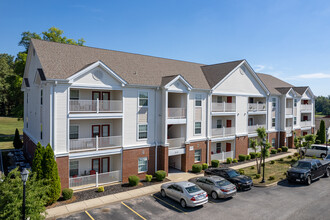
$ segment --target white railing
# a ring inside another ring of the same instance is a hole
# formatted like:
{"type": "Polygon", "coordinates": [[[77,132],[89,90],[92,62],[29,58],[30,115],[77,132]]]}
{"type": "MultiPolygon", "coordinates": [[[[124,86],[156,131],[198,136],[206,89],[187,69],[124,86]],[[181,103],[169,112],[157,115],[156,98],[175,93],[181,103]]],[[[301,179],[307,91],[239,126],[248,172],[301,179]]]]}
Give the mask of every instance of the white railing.
{"type": "MultiPolygon", "coordinates": [[[[254,152],[256,151],[252,148],[248,148],[248,154],[252,153],[250,152],[254,152]]],[[[261,147],[257,147],[257,151],[255,152],[260,152],[261,151],[261,147]]]]}
{"type": "Polygon", "coordinates": [[[78,177],[73,177],[69,178],[69,186],[70,188],[79,189],[93,187],[97,187],[100,185],[109,184],[107,183],[117,182],[121,181],[121,172],[122,171],[119,170],[105,173],[100,173],[100,175],[97,171],[95,175],[80,176],[78,177]]]}
{"type": "Polygon", "coordinates": [[[87,112],[91,113],[108,112],[122,112],[122,100],[102,100],[96,99],[98,100],[70,100],[70,112],[87,112]]]}
{"type": "Polygon", "coordinates": [[[75,151],[94,150],[99,150],[99,148],[104,148],[121,146],[122,142],[122,136],[110,136],[108,137],[102,137],[88,138],[70,139],[70,152],[75,151]]]}
{"type": "Polygon", "coordinates": [[[215,154],[211,154],[211,160],[219,160],[221,162],[228,160],[226,159],[230,157],[233,158],[234,156],[234,152],[232,151],[228,151],[230,152],[224,152],[215,154]]]}
{"type": "Polygon", "coordinates": [[[301,111],[311,111],[312,109],[312,105],[310,104],[302,104],[301,107],[301,111]]]}
{"type": "Polygon", "coordinates": [[[264,103],[248,103],[248,110],[249,112],[258,111],[266,111],[266,104],[264,103]]]}
{"type": "Polygon", "coordinates": [[[169,148],[180,148],[186,146],[184,145],[185,139],[186,138],[170,138],[172,139],[168,139],[167,141],[169,145],[169,148]]]}
{"type": "Polygon", "coordinates": [[[311,126],[311,121],[301,121],[300,124],[301,127],[307,127],[311,126]]]}
{"type": "Polygon", "coordinates": [[[227,103],[225,102],[221,103],[217,103],[213,102],[212,105],[212,112],[235,112],[236,110],[236,104],[234,103],[227,103]]]}
{"type": "Polygon", "coordinates": [[[261,124],[259,125],[252,125],[248,126],[248,133],[256,133],[256,129],[260,128],[261,127],[266,127],[266,125],[265,124],[261,124]]]}
{"type": "Polygon", "coordinates": [[[213,138],[214,136],[218,136],[223,137],[233,135],[235,134],[235,127],[224,127],[222,128],[213,128],[212,130],[212,134],[213,138]]]}
{"type": "Polygon", "coordinates": [[[292,115],[293,113],[293,108],[285,108],[285,111],[286,115],[292,115]]]}
{"type": "Polygon", "coordinates": [[[171,119],[182,119],[186,118],[186,108],[168,108],[168,118],[171,119]]]}

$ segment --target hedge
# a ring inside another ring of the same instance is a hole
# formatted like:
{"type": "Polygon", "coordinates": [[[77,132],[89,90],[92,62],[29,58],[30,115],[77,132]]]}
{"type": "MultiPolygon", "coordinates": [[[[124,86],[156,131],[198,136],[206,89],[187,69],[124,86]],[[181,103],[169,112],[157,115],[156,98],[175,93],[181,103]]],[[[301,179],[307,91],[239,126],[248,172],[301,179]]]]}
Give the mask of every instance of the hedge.
{"type": "Polygon", "coordinates": [[[250,155],[246,155],[246,160],[250,160],[251,158],[251,156],[250,155]]]}
{"type": "Polygon", "coordinates": [[[214,167],[219,167],[220,163],[220,161],[218,160],[211,160],[211,166],[214,167]]]}
{"type": "Polygon", "coordinates": [[[277,152],[277,150],[275,149],[271,149],[271,154],[276,154],[277,152]]]}
{"type": "Polygon", "coordinates": [[[282,151],[282,148],[278,148],[277,151],[279,153],[283,152],[282,151]]]}
{"type": "Polygon", "coordinates": [[[67,200],[72,198],[73,194],[73,190],[68,188],[64,188],[62,191],[62,195],[64,200],[67,200]]]}
{"type": "Polygon", "coordinates": [[[246,159],[246,155],[240,154],[239,157],[239,161],[245,161],[246,159]]]}
{"type": "Polygon", "coordinates": [[[283,152],[287,152],[288,151],[288,147],[284,146],[282,146],[282,150],[283,152]]]}
{"type": "Polygon", "coordinates": [[[98,187],[98,192],[104,192],[104,188],[105,187],[102,186],[98,187]]]}
{"type": "Polygon", "coordinates": [[[202,169],[202,165],[200,164],[193,164],[192,167],[192,172],[195,173],[200,173],[202,169]]]}
{"type": "Polygon", "coordinates": [[[207,163],[203,163],[202,165],[202,169],[205,170],[208,168],[208,164],[207,163]]]}
{"type": "Polygon", "coordinates": [[[226,162],[228,163],[226,164],[231,164],[233,161],[234,160],[230,157],[228,157],[226,162]]]}
{"type": "Polygon", "coordinates": [[[163,181],[164,180],[166,176],[166,172],[162,170],[157,170],[159,171],[156,171],[155,175],[154,175],[157,180],[159,181],[163,181]]]}
{"type": "Polygon", "coordinates": [[[231,162],[236,163],[239,161],[237,159],[232,159],[234,160],[231,162]]]}
{"type": "Polygon", "coordinates": [[[255,159],[256,157],[256,153],[254,152],[252,152],[248,155],[250,155],[251,159],[255,159]]]}
{"type": "Polygon", "coordinates": [[[152,175],[146,175],[145,179],[146,181],[147,182],[151,182],[152,178],[152,175]]]}
{"type": "Polygon", "coordinates": [[[138,185],[139,181],[140,181],[139,177],[138,177],[134,175],[130,176],[129,175],[128,181],[129,179],[129,184],[130,186],[134,186],[138,185]]]}

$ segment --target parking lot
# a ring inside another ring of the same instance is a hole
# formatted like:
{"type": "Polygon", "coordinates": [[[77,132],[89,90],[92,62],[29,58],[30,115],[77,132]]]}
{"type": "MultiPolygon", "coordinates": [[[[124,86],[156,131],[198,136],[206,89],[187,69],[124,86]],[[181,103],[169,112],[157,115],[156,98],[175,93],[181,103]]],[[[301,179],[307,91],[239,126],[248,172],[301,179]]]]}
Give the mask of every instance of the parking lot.
{"type": "Polygon", "coordinates": [[[251,191],[239,192],[233,199],[219,200],[214,200],[210,199],[208,203],[202,207],[192,208],[181,208],[180,204],[168,198],[162,198],[160,193],[129,200],[95,209],[90,210],[69,216],[61,219],[83,219],[87,220],[94,219],[116,219],[120,220],[125,219],[203,219],[207,218],[222,219],[329,219],[330,213],[330,178],[321,178],[309,186],[292,184],[288,184],[286,180],[276,186],[267,188],[260,188],[254,187],[251,191]]]}

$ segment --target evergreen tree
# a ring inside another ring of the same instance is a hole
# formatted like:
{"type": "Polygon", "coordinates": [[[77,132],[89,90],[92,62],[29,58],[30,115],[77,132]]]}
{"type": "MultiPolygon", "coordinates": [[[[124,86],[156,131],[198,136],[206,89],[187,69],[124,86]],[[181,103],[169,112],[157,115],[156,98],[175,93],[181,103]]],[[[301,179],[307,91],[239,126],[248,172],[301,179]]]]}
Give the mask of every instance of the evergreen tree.
{"type": "Polygon", "coordinates": [[[320,140],[321,144],[325,144],[326,134],[325,124],[324,120],[321,120],[320,125],[318,137],[318,140],[320,140]]]}
{"type": "Polygon", "coordinates": [[[54,153],[52,148],[51,148],[50,144],[48,144],[45,150],[45,151],[42,163],[43,174],[43,178],[47,180],[48,182],[49,188],[47,192],[47,194],[49,198],[48,204],[52,204],[54,202],[58,200],[61,194],[61,186],[60,177],[59,177],[57,164],[54,157],[54,153]]]}
{"type": "Polygon", "coordinates": [[[18,129],[16,127],[15,134],[15,135],[13,143],[15,149],[21,149],[23,145],[22,141],[21,141],[18,129]]]}
{"type": "Polygon", "coordinates": [[[43,172],[43,161],[45,150],[43,146],[38,141],[37,147],[34,154],[34,157],[32,165],[32,170],[36,175],[37,179],[41,180],[44,177],[43,172]]]}

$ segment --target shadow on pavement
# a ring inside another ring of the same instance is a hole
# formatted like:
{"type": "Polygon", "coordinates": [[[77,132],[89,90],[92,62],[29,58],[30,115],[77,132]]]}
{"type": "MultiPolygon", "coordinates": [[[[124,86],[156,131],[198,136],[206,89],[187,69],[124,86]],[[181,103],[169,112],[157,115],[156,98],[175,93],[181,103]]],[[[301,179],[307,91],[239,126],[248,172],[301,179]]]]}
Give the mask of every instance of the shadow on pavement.
{"type": "MultiPolygon", "coordinates": [[[[284,180],[283,180],[279,182],[278,183],[277,185],[284,187],[295,188],[300,187],[304,187],[309,186],[304,183],[292,183],[288,182],[288,180],[286,179],[284,180]]],[[[320,180],[318,179],[319,180],[315,180],[312,182],[316,182],[320,180]]]]}

